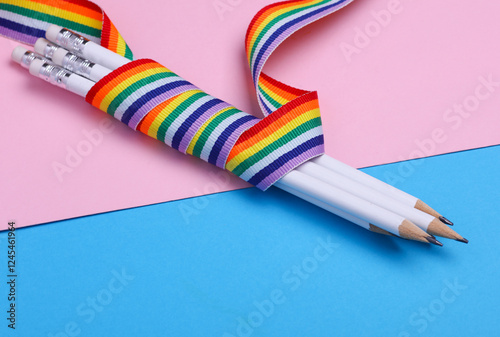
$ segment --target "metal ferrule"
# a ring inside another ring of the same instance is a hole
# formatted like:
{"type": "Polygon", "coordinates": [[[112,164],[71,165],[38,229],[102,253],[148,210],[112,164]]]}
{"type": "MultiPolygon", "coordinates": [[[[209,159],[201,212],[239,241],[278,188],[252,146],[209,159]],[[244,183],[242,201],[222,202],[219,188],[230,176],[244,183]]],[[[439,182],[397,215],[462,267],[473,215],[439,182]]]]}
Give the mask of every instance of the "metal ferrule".
{"type": "Polygon", "coordinates": [[[21,60],[21,66],[26,69],[30,69],[29,68],[32,62],[36,59],[42,60],[45,61],[49,61],[41,56],[30,51],[27,51],[23,56],[21,60]]]}
{"type": "Polygon", "coordinates": [[[64,88],[66,88],[68,80],[72,73],[58,66],[48,63],[44,63],[39,72],[38,77],[43,79],[54,85],[64,88]]]}
{"type": "Polygon", "coordinates": [[[83,76],[89,77],[93,67],[95,64],[72,53],[67,53],[65,57],[63,58],[62,65],[64,68],[83,76]]]}
{"type": "Polygon", "coordinates": [[[47,43],[47,44],[44,50],[44,56],[50,59],[54,58],[53,57],[54,52],[60,47],[52,43],[47,43]]]}
{"type": "Polygon", "coordinates": [[[85,47],[89,40],[67,29],[63,28],[59,33],[56,40],[57,44],[74,53],[81,55],[85,47]]]}

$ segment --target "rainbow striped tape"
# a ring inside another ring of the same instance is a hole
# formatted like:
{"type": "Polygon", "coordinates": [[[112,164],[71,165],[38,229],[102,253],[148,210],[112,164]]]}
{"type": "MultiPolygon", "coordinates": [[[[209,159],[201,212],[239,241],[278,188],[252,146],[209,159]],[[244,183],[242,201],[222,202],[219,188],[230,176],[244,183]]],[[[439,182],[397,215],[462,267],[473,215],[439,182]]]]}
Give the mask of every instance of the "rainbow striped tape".
{"type": "Polygon", "coordinates": [[[258,12],[251,22],[248,28],[245,41],[246,53],[260,106],[265,116],[279,109],[289,102],[306,93],[271,79],[261,72],[265,63],[277,47],[295,32],[308,25],[338,10],[352,2],[354,0],[303,0],[301,1],[285,1],[269,5],[258,12]]]}
{"type": "Polygon", "coordinates": [[[86,101],[113,116],[129,126],[163,142],[181,152],[193,155],[219,167],[225,168],[258,187],[265,190],[290,170],[311,157],[323,153],[323,140],[320,116],[315,93],[308,93],[262,120],[243,112],[220,100],[206,93],[153,60],[141,59],[129,63],[114,71],[100,81],[89,91],[86,101]]]}
{"type": "MultiPolygon", "coordinates": [[[[324,153],[324,142],[317,93],[294,88],[284,84],[262,73],[263,66],[274,50],[287,38],[297,30],[345,6],[354,0],[303,0],[299,1],[286,1],[266,6],[253,19],[246,34],[246,51],[260,106],[265,117],[260,120],[206,93],[153,60],[143,59],[130,62],[114,71],[100,81],[91,89],[86,98],[87,102],[108,113],[129,126],[163,142],[181,152],[193,155],[217,166],[228,170],[261,189],[265,190],[294,168],[308,160],[324,153]]],[[[51,22],[71,29],[122,55],[132,58],[132,54],[125,42],[104,12],[97,5],[85,0],[0,0],[0,34],[32,44],[42,35],[51,22]]]]}
{"type": "Polygon", "coordinates": [[[112,51],[132,60],[134,55],[119,32],[99,6],[87,0],[0,0],[0,35],[8,37],[33,46],[37,39],[45,36],[45,32],[52,23],[72,30],[112,51]]]}

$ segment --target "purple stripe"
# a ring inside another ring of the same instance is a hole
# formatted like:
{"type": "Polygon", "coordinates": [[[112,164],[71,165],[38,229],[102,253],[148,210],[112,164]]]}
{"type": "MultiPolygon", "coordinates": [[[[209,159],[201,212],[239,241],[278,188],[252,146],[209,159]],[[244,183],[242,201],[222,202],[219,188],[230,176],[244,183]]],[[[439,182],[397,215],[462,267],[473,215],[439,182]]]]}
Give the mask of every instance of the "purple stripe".
{"type": "Polygon", "coordinates": [[[223,168],[224,168],[228,157],[234,145],[241,135],[247,130],[252,127],[256,124],[262,120],[258,119],[255,119],[247,122],[243,124],[239,127],[229,136],[222,149],[217,160],[217,166],[223,168]]]}
{"type": "Polygon", "coordinates": [[[131,118],[128,124],[129,127],[135,130],[143,118],[152,110],[158,105],[167,100],[173,97],[188,91],[191,90],[199,90],[199,88],[191,84],[183,86],[173,89],[161,94],[161,95],[155,97],[149,101],[139,108],[135,114],[131,118]]]}
{"type": "Polygon", "coordinates": [[[0,35],[2,35],[8,38],[10,38],[29,45],[34,45],[36,41],[38,38],[37,37],[25,34],[0,26],[0,35]]]}
{"type": "Polygon", "coordinates": [[[322,144],[310,149],[291,160],[268,176],[259,183],[256,187],[262,190],[266,190],[287,173],[294,169],[298,166],[307,161],[324,153],[324,144],[322,144]]]}
{"type": "Polygon", "coordinates": [[[193,123],[183,137],[182,141],[180,143],[178,150],[183,153],[186,153],[188,147],[193,138],[197,132],[211,117],[219,112],[224,109],[231,107],[231,105],[225,102],[222,102],[209,109],[193,123]]]}

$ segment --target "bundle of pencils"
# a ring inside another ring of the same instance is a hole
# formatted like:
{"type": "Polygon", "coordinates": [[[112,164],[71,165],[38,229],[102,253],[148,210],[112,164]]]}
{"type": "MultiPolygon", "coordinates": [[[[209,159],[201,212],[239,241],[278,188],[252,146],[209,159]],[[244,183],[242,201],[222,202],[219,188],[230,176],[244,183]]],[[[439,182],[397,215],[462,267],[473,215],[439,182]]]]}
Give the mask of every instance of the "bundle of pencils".
{"type": "MultiPolygon", "coordinates": [[[[322,155],[303,164],[291,171],[276,182],[275,186],[373,232],[443,246],[434,236],[447,238],[467,243],[468,241],[449,227],[454,224],[419,199],[326,155],[322,155]]],[[[83,97],[87,94],[96,83],[114,70],[131,61],[67,29],[52,24],[46,32],[46,39],[39,39],[35,45],[35,51],[30,51],[20,46],[13,51],[12,58],[26,68],[31,74],[83,97]]]]}

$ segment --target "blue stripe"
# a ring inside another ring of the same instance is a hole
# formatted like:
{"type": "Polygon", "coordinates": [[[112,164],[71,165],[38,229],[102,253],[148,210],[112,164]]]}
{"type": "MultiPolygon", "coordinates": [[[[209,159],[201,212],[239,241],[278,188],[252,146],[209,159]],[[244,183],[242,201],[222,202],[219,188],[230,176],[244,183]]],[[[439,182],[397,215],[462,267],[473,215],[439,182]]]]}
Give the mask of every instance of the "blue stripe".
{"type": "Polygon", "coordinates": [[[127,109],[123,115],[121,121],[126,124],[128,124],[130,120],[137,111],[139,109],[145,104],[156,97],[162,94],[181,86],[186,85],[191,85],[191,83],[184,80],[175,82],[169,83],[159,87],[145,94],[138,99],[131,105],[127,109]]]}
{"type": "Polygon", "coordinates": [[[181,142],[184,136],[190,128],[195,122],[197,120],[207,111],[211,108],[218,104],[223,103],[220,99],[215,98],[205,103],[192,113],[182,124],[178,129],[175,134],[172,141],[172,147],[177,150],[178,150],[181,142]]]}
{"type": "Polygon", "coordinates": [[[208,162],[214,165],[217,165],[217,160],[221,151],[227,140],[233,133],[238,128],[249,121],[259,119],[251,115],[246,115],[229,125],[220,135],[211,150],[208,160],[208,162]]]}
{"type": "Polygon", "coordinates": [[[16,22],[11,21],[6,19],[0,18],[0,26],[2,26],[11,30],[28,35],[39,38],[41,37],[45,37],[45,31],[37,29],[32,27],[26,26],[16,22]]]}
{"type": "Polygon", "coordinates": [[[255,67],[253,70],[253,77],[255,83],[259,80],[256,77],[256,72],[261,59],[271,44],[289,28],[300,22],[305,20],[312,16],[313,16],[327,10],[340,4],[348,0],[342,0],[333,4],[314,11],[310,13],[304,15],[293,20],[278,28],[269,38],[264,44],[259,53],[255,62],[255,67]]]}
{"type": "Polygon", "coordinates": [[[254,175],[248,182],[255,186],[259,184],[263,180],[270,175],[277,169],[278,169],[285,165],[286,163],[305,152],[324,143],[323,135],[320,135],[312,138],[279,157],[267,166],[254,175]]]}
{"type": "Polygon", "coordinates": [[[263,98],[262,94],[259,91],[259,99],[267,112],[268,115],[272,113],[273,112],[266,104],[266,103],[263,98]]]}

